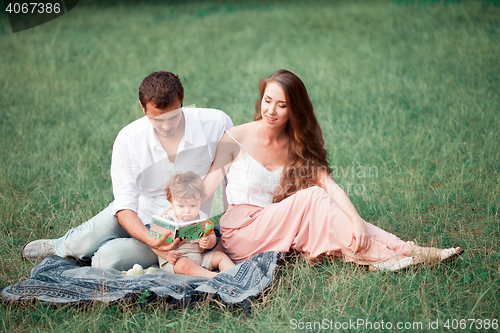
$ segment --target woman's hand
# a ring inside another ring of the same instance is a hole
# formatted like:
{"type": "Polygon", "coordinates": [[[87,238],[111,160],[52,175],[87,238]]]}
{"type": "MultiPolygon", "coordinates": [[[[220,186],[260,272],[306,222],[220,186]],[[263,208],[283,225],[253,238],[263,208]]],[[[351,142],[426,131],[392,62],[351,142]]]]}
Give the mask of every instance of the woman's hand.
{"type": "Polygon", "coordinates": [[[371,241],[369,236],[366,230],[364,221],[359,219],[357,222],[353,223],[352,227],[353,227],[351,243],[347,246],[355,253],[361,252],[361,251],[365,252],[369,249],[371,245],[371,241]]]}
{"type": "Polygon", "coordinates": [[[203,249],[209,249],[216,245],[216,238],[215,234],[212,233],[207,236],[200,239],[199,242],[199,247],[203,249]]]}
{"type": "Polygon", "coordinates": [[[162,216],[166,215],[168,211],[172,210],[172,207],[169,207],[167,210],[160,214],[160,216],[162,216]]]}
{"type": "Polygon", "coordinates": [[[182,253],[179,251],[168,251],[166,255],[166,260],[173,265],[175,265],[179,258],[182,253]]]}

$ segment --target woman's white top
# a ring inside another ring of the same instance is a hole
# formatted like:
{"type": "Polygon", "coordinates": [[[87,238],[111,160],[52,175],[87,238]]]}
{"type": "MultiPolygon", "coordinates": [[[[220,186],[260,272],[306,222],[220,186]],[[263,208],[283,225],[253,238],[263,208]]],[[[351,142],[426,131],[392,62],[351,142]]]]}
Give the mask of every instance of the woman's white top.
{"type": "Polygon", "coordinates": [[[253,158],[248,152],[228,131],[225,132],[245,151],[245,155],[232,163],[226,175],[228,183],[226,189],[227,200],[230,205],[248,204],[263,207],[271,204],[275,189],[279,186],[283,168],[282,167],[274,171],[270,171],[253,158]]]}

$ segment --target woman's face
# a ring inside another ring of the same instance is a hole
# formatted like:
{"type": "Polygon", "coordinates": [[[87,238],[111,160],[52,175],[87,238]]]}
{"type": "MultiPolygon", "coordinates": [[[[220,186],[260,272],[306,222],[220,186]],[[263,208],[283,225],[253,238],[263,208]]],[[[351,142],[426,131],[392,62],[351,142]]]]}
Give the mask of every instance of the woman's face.
{"type": "Polygon", "coordinates": [[[284,127],[289,119],[287,107],[287,103],[285,94],[283,90],[279,84],[275,82],[269,82],[266,86],[263,97],[261,103],[261,111],[262,119],[267,126],[275,128],[284,127]]]}

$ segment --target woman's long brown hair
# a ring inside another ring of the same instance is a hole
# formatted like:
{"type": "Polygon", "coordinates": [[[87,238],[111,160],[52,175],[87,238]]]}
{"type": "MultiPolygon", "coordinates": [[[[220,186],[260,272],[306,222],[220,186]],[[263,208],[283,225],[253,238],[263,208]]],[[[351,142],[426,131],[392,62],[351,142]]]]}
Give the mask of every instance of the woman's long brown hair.
{"type": "Polygon", "coordinates": [[[285,128],[290,140],[289,144],[288,161],[283,170],[279,186],[274,194],[273,202],[277,203],[300,190],[319,184],[319,170],[322,169],[329,173],[331,172],[326,157],[327,153],[324,147],[324,139],[321,128],[315,116],[313,106],[306,89],[305,86],[298,76],[288,70],[280,69],[273,74],[268,78],[260,80],[259,85],[260,97],[256,104],[254,120],[258,120],[262,119],[261,110],[261,103],[266,87],[269,82],[274,82],[278,83],[285,93],[287,110],[289,116],[289,120],[285,128]]]}

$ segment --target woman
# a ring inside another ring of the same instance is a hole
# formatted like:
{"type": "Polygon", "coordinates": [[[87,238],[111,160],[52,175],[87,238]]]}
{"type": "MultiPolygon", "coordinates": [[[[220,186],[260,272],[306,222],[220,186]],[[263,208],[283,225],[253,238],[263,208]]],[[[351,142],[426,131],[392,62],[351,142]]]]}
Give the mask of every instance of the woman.
{"type": "Polygon", "coordinates": [[[417,247],[413,242],[405,242],[393,235],[361,219],[353,205],[343,190],[330,177],[322,132],[314,113],[312,104],[302,81],[291,71],[279,70],[259,83],[260,97],[256,104],[255,121],[231,128],[225,133],[220,142],[212,169],[204,181],[207,193],[211,196],[226,175],[228,183],[226,195],[230,207],[220,220],[222,246],[232,260],[238,261],[246,259],[257,253],[271,250],[287,252],[292,249],[303,253],[313,262],[326,254],[341,257],[347,262],[355,262],[362,265],[369,265],[376,270],[396,270],[404,268],[424,259],[443,260],[453,257],[460,252],[460,248],[442,249],[417,247]]]}

